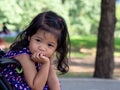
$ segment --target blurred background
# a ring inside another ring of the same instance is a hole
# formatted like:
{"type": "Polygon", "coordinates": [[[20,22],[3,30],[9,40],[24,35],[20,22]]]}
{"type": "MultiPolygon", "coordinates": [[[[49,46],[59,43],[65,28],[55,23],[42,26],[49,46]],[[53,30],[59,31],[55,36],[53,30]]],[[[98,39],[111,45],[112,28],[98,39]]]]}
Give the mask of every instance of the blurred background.
{"type": "MultiPolygon", "coordinates": [[[[101,12],[101,0],[0,0],[0,47],[4,50],[6,51],[15,38],[18,33],[25,29],[33,18],[35,16],[39,13],[45,11],[51,10],[57,13],[62,16],[63,16],[67,23],[70,35],[71,43],[70,66],[70,70],[67,74],[63,75],[60,75],[60,77],[93,77],[94,72],[95,68],[96,54],[97,49],[98,31],[99,26],[100,22],[101,12]]],[[[115,48],[113,53],[114,57],[114,63],[115,65],[113,69],[112,78],[116,78],[120,77],[120,0],[116,0],[115,3],[115,14],[117,21],[115,26],[114,39],[114,48],[115,48]]],[[[107,63],[106,66],[108,65],[107,63]]]]}

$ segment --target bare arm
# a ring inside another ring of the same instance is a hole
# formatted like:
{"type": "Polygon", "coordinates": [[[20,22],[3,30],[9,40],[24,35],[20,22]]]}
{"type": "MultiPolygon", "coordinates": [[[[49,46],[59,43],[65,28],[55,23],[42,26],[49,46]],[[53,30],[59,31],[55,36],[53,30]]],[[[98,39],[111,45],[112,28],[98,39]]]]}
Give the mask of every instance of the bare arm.
{"type": "Polygon", "coordinates": [[[54,65],[50,65],[50,67],[48,79],[47,83],[50,89],[51,90],[60,90],[60,84],[58,78],[56,74],[56,71],[54,65]]]}
{"type": "MultiPolygon", "coordinates": [[[[32,90],[43,90],[43,89],[48,77],[49,67],[50,64],[49,61],[47,61],[41,65],[40,70],[37,72],[35,65],[35,64],[31,59],[29,55],[25,54],[21,54],[21,55],[16,56],[16,60],[17,58],[20,63],[21,63],[23,70],[26,81],[32,90]]],[[[45,59],[43,57],[40,59],[45,59]]]]}

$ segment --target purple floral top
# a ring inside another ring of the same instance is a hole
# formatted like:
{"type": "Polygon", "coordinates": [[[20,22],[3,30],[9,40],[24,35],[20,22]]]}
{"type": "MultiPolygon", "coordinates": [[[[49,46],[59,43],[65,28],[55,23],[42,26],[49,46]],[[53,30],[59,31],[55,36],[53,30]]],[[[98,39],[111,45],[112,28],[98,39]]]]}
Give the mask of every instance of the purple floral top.
{"type": "MultiPolygon", "coordinates": [[[[14,66],[16,65],[10,64],[6,66],[5,66],[2,71],[1,74],[2,72],[2,76],[3,74],[8,81],[10,85],[11,84],[12,87],[16,89],[14,90],[31,90],[27,83],[26,83],[23,73],[18,73],[16,69],[18,67],[14,66]]],[[[5,54],[6,55],[2,57],[11,58],[17,55],[25,53],[30,55],[31,53],[28,48],[23,48],[22,50],[18,51],[10,51],[5,54]]],[[[37,63],[34,65],[36,65],[36,69],[39,69],[40,67],[41,66],[37,63]]],[[[43,90],[48,90],[48,86],[46,84],[43,90]]]]}

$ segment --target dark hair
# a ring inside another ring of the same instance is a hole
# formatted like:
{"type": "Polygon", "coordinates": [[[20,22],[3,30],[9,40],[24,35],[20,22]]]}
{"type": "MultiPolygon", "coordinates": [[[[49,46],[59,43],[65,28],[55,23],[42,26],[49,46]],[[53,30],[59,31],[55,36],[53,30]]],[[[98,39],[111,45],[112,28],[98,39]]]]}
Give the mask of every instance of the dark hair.
{"type": "Polygon", "coordinates": [[[62,17],[51,11],[46,11],[48,12],[44,12],[39,14],[35,17],[27,28],[17,36],[16,40],[17,41],[13,43],[10,47],[11,50],[19,50],[25,47],[28,47],[29,44],[28,37],[30,37],[36,33],[38,29],[39,31],[40,29],[53,33],[58,39],[58,46],[56,50],[56,56],[58,60],[57,59],[58,64],[57,65],[57,69],[63,73],[66,73],[69,69],[68,60],[67,55],[69,51],[70,53],[70,42],[69,35],[68,31],[67,26],[64,19],[62,17]]]}

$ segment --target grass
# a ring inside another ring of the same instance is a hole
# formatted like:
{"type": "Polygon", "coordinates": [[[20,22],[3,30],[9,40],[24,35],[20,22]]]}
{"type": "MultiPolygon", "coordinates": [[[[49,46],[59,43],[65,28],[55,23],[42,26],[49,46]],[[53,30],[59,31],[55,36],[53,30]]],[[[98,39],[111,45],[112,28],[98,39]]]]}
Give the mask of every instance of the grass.
{"type": "Polygon", "coordinates": [[[68,78],[73,77],[71,78],[76,77],[74,78],[79,77],[83,78],[88,77],[92,77],[93,76],[91,72],[87,73],[78,73],[68,72],[68,73],[61,75],[58,74],[58,77],[62,78],[63,77],[68,78]]]}
{"type": "MultiPolygon", "coordinates": [[[[89,35],[87,36],[71,36],[71,51],[72,49],[71,56],[72,58],[76,57],[79,58],[83,58],[87,56],[91,55],[91,53],[84,53],[80,52],[80,49],[84,48],[90,50],[94,48],[96,49],[97,42],[97,38],[98,37],[89,35]]],[[[115,40],[114,44],[115,50],[114,55],[116,56],[120,56],[120,38],[116,37],[115,40]]]]}
{"type": "Polygon", "coordinates": [[[114,41],[115,45],[115,51],[116,55],[118,52],[120,55],[120,38],[115,38],[115,43],[114,41]]]}
{"type": "Polygon", "coordinates": [[[88,49],[96,47],[96,43],[97,39],[96,36],[71,36],[70,40],[71,39],[72,50],[73,49],[74,50],[78,50],[78,48],[90,48],[88,49]],[[74,47],[73,48],[73,46],[74,46],[74,47]]]}
{"type": "Polygon", "coordinates": [[[96,47],[96,40],[97,40],[95,36],[83,36],[79,35],[81,36],[72,36],[70,37],[71,43],[71,58],[83,58],[91,54],[88,54],[80,52],[80,49],[84,48],[91,49],[96,47]]]}
{"type": "Polygon", "coordinates": [[[4,39],[7,43],[11,43],[16,39],[13,37],[4,37],[4,39]]]}
{"type": "Polygon", "coordinates": [[[70,55],[71,58],[83,58],[87,56],[87,54],[82,53],[78,51],[79,52],[72,51],[70,55]]]}

